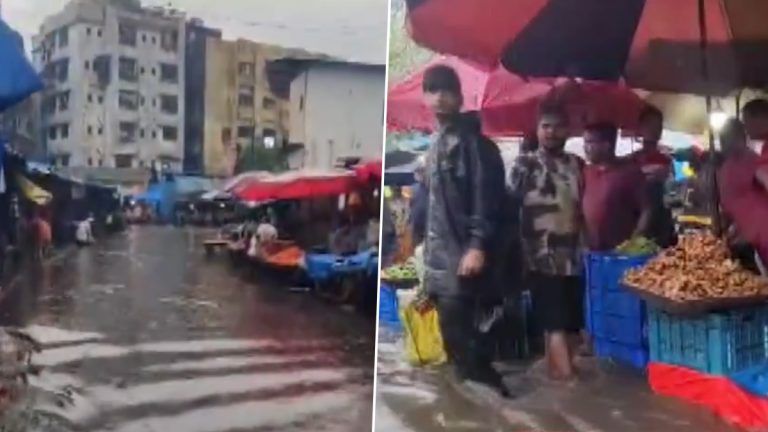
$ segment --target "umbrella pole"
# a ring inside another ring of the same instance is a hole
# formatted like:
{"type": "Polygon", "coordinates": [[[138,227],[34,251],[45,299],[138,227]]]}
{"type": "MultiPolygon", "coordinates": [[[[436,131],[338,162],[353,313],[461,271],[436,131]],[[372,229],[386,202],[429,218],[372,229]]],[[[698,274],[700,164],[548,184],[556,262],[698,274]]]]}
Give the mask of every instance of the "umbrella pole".
{"type": "MultiPolygon", "coordinates": [[[[722,232],[722,226],[720,214],[720,203],[719,190],[717,182],[717,160],[715,148],[715,140],[714,131],[710,123],[709,128],[709,158],[708,162],[712,171],[707,185],[710,190],[708,195],[711,200],[710,210],[712,221],[712,228],[716,236],[720,236],[722,232]]],[[[709,81],[709,70],[707,58],[708,36],[706,21],[706,17],[705,0],[698,0],[698,14],[700,33],[701,64],[703,77],[705,81],[709,81]]],[[[705,98],[707,117],[709,119],[712,112],[712,99],[708,92],[705,98]]]]}

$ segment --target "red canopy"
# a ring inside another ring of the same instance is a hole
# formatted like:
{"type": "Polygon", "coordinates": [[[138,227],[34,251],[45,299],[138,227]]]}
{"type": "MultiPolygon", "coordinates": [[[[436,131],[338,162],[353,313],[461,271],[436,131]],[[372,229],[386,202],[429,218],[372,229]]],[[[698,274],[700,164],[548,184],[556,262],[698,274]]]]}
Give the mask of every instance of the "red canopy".
{"type": "Polygon", "coordinates": [[[623,76],[632,87],[660,91],[727,94],[731,89],[743,87],[761,88],[768,84],[768,27],[764,24],[768,11],[768,0],[539,0],[409,0],[408,28],[414,40],[433,51],[457,56],[493,66],[501,60],[511,69],[529,76],[576,76],[613,81],[623,76]],[[701,60],[702,25],[699,20],[702,5],[706,34],[709,77],[704,77],[701,60]]]}
{"type": "Polygon", "coordinates": [[[235,196],[244,201],[257,202],[269,200],[299,199],[346,194],[355,190],[358,186],[358,181],[354,172],[350,171],[334,170],[321,171],[317,170],[302,170],[300,171],[292,171],[264,178],[256,178],[246,179],[233,188],[232,192],[235,196]]]}
{"type": "Polygon", "coordinates": [[[462,82],[466,110],[479,111],[485,133],[490,136],[518,136],[535,130],[537,112],[544,101],[557,101],[569,111],[573,122],[574,131],[578,132],[587,123],[595,121],[610,121],[625,129],[633,129],[645,104],[641,97],[626,85],[594,81],[580,81],[548,78],[526,79],[510,73],[500,67],[490,68],[452,57],[434,60],[392,87],[388,95],[387,124],[390,130],[432,130],[435,123],[433,115],[423,101],[421,84],[425,70],[436,64],[447,64],[456,70],[462,82]]]}

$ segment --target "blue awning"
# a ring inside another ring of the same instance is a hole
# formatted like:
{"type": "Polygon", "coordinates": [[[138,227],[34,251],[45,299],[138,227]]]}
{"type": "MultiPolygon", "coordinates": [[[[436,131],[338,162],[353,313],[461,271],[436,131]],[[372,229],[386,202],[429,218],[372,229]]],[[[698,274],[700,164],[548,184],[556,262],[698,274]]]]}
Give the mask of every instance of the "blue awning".
{"type": "Polygon", "coordinates": [[[4,21],[0,19],[0,59],[2,59],[2,67],[0,67],[0,111],[3,111],[25,99],[32,94],[43,89],[43,83],[40,77],[26,57],[23,46],[23,41],[19,34],[10,28],[4,21]]]}

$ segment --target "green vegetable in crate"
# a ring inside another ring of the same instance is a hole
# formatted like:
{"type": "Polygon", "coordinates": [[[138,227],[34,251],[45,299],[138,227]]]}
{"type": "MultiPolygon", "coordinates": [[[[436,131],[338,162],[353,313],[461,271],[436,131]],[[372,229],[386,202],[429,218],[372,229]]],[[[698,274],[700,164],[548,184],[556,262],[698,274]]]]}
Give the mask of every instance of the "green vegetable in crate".
{"type": "Polygon", "coordinates": [[[388,268],[383,271],[383,279],[394,281],[409,280],[414,280],[418,279],[418,274],[414,261],[410,260],[404,264],[400,265],[396,265],[388,268]]]}
{"type": "Polygon", "coordinates": [[[626,255],[647,255],[654,254],[660,251],[660,247],[651,240],[641,236],[638,236],[624,242],[616,248],[616,252],[626,255]]]}

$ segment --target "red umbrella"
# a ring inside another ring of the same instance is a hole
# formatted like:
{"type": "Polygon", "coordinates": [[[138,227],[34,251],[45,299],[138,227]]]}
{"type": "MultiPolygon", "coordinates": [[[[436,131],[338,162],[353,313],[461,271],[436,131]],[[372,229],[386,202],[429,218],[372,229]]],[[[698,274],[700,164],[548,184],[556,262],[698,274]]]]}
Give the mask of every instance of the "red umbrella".
{"type": "Polygon", "coordinates": [[[358,181],[354,172],[345,170],[330,170],[326,171],[310,170],[292,171],[261,179],[251,179],[245,180],[236,186],[231,192],[242,201],[257,202],[271,200],[300,199],[347,194],[355,190],[358,186],[358,181]]]}
{"type": "Polygon", "coordinates": [[[537,113],[541,104],[556,101],[570,112],[575,132],[579,132],[586,123],[594,121],[610,121],[625,129],[633,129],[645,102],[630,88],[623,85],[604,82],[541,78],[528,80],[510,73],[502,68],[489,68],[453,57],[435,60],[391,88],[388,95],[387,124],[391,130],[432,130],[435,123],[433,115],[423,101],[421,84],[425,70],[436,64],[446,64],[456,70],[462,82],[466,110],[479,111],[485,133],[490,136],[518,136],[535,129],[537,113]]]}
{"type": "Polygon", "coordinates": [[[624,77],[632,87],[660,91],[721,95],[742,87],[768,87],[768,27],[765,23],[768,12],[768,0],[587,0],[409,0],[409,29],[415,42],[438,52],[455,55],[492,65],[502,61],[508,69],[526,76],[577,76],[588,79],[617,80],[624,77]]]}

